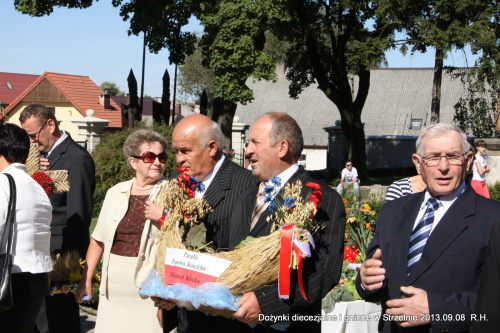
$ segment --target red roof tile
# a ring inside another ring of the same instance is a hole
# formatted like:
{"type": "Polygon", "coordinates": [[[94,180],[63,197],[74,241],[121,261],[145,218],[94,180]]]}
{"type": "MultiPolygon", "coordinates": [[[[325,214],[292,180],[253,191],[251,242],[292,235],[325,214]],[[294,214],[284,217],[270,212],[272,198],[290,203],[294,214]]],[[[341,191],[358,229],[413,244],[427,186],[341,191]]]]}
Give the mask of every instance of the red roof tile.
{"type": "Polygon", "coordinates": [[[120,108],[114,101],[110,100],[111,109],[104,109],[104,106],[99,103],[99,95],[105,93],[87,76],[83,76],[45,72],[29,87],[20,95],[4,110],[4,114],[8,114],[18,104],[34,89],[46,78],[68,99],[84,117],[88,109],[93,109],[95,112],[95,117],[111,121],[107,127],[121,128],[121,112],[120,108]]]}
{"type": "Polygon", "coordinates": [[[5,105],[9,105],[37,79],[40,75],[22,74],[12,73],[0,72],[0,103],[5,105]],[[11,84],[14,89],[9,89],[7,85],[7,81],[11,84]]]}

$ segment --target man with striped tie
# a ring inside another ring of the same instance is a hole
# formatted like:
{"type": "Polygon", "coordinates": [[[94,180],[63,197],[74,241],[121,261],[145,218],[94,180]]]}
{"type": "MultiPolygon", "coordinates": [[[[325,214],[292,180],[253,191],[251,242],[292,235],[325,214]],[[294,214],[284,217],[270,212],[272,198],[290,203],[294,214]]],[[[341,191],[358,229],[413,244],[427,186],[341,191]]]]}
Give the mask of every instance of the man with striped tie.
{"type": "Polygon", "coordinates": [[[382,315],[379,324],[379,332],[468,332],[476,301],[478,285],[491,228],[495,221],[500,220],[500,203],[478,196],[470,186],[466,186],[465,179],[467,168],[473,159],[465,134],[452,125],[441,123],[427,126],[419,135],[413,160],[418,172],[427,186],[426,191],[401,198],[384,205],[379,215],[375,236],[368,249],[368,259],[362,266],[356,282],[358,292],[365,300],[382,303],[382,315]]]}

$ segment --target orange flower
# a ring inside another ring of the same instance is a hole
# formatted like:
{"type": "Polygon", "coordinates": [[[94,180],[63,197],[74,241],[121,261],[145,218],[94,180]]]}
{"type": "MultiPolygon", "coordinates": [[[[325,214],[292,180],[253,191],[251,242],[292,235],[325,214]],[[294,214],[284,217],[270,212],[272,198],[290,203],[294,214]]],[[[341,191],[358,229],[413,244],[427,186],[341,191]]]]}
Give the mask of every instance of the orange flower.
{"type": "Polygon", "coordinates": [[[366,229],[371,230],[371,228],[370,223],[366,223],[365,226],[366,229]]]}
{"type": "Polygon", "coordinates": [[[365,202],[364,207],[366,210],[371,210],[371,208],[368,203],[366,203],[365,202]]]}
{"type": "Polygon", "coordinates": [[[343,203],[346,204],[348,203],[348,200],[344,198],[342,198],[343,203]]]}

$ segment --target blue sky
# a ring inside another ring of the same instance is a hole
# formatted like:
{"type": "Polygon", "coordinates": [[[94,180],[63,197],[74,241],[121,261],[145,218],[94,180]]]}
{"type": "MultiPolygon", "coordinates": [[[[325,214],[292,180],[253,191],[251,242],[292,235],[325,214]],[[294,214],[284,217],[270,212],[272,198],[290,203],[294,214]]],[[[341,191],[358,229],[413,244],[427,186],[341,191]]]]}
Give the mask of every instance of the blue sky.
{"type": "MultiPolygon", "coordinates": [[[[142,38],[127,35],[129,24],[119,16],[119,8],[114,8],[109,0],[95,1],[90,8],[81,10],[77,9],[56,8],[51,15],[40,18],[33,18],[27,15],[23,15],[14,9],[13,0],[1,0],[0,5],[0,71],[5,72],[42,75],[44,71],[89,76],[98,86],[104,81],[115,82],[121,90],[128,91],[126,78],[132,68],[140,87],[142,68],[142,38]]],[[[168,51],[164,50],[155,55],[147,51],[146,58],[145,85],[144,93],[154,97],[161,96],[162,84],[162,77],[167,67],[169,72],[173,90],[174,66],[168,63],[168,51]]],[[[398,50],[387,52],[389,67],[409,67],[413,68],[430,67],[434,65],[433,51],[421,54],[402,56],[398,50]]],[[[461,52],[454,52],[448,56],[444,64],[459,67],[466,66],[466,56],[461,52]]],[[[192,31],[203,30],[194,19],[186,29],[192,31]]],[[[473,65],[475,59],[469,52],[467,58],[469,66],[473,65]]]]}

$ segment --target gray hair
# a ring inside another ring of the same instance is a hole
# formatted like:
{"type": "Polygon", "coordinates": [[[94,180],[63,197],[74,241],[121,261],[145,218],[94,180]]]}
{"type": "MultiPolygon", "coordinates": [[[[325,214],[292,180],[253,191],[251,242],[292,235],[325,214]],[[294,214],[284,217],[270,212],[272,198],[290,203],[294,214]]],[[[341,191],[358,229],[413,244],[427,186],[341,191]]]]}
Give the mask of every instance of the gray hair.
{"type": "Polygon", "coordinates": [[[129,157],[134,156],[138,156],[141,151],[141,145],[144,143],[150,143],[157,142],[161,144],[164,152],[167,152],[168,146],[166,139],[162,135],[155,131],[146,129],[139,129],[130,134],[127,138],[124,144],[123,151],[124,156],[128,166],[131,167],[129,160],[129,157]]]}
{"type": "Polygon", "coordinates": [[[295,161],[299,160],[304,146],[303,139],[302,131],[297,123],[294,118],[289,115],[285,113],[275,112],[271,112],[264,115],[270,117],[272,121],[272,125],[270,133],[270,145],[274,146],[280,142],[278,141],[284,140],[288,142],[291,154],[295,161]]]}
{"type": "Polygon", "coordinates": [[[218,123],[212,121],[212,126],[206,126],[200,129],[199,133],[198,134],[198,141],[200,145],[203,149],[207,147],[209,141],[213,140],[217,143],[219,151],[220,150],[222,149],[223,135],[220,127],[218,123]]]}
{"type": "Polygon", "coordinates": [[[428,138],[437,137],[441,137],[448,132],[455,132],[460,135],[462,140],[463,152],[464,154],[470,151],[470,145],[464,132],[454,125],[449,124],[445,123],[436,123],[425,127],[419,135],[416,142],[416,153],[422,157],[423,153],[423,148],[422,143],[424,139],[428,138]]]}

